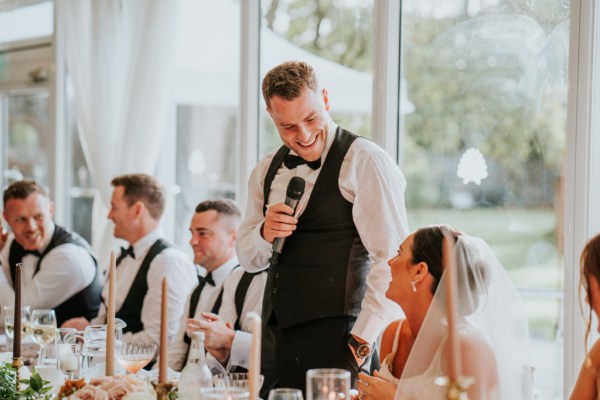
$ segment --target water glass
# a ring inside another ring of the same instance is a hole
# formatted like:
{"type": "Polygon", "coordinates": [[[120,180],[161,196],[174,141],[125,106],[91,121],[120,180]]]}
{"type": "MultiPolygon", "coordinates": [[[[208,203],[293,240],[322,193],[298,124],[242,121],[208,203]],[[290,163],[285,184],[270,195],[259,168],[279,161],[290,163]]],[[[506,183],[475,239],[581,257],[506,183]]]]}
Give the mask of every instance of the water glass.
{"type": "Polygon", "coordinates": [[[230,400],[249,399],[249,392],[247,389],[239,388],[218,388],[206,388],[200,389],[201,399],[204,400],[221,400],[225,399],[230,400]]]}
{"type": "Polygon", "coordinates": [[[274,389],[269,392],[268,400],[303,400],[302,391],[298,389],[286,388],[277,388],[279,389],[274,389]]]}
{"type": "Polygon", "coordinates": [[[78,343],[78,338],[82,337],[83,333],[73,328],[59,328],[56,330],[55,345],[55,351],[57,363],[57,368],[63,371],[66,379],[78,379],[80,374],[81,366],[81,357],[83,345],[80,340],[78,343]]]}
{"type": "Polygon", "coordinates": [[[342,369],[312,369],[307,372],[307,392],[306,390],[307,400],[333,400],[350,399],[350,372],[342,369]]]}
{"type": "Polygon", "coordinates": [[[70,380],[75,379],[79,379],[81,367],[82,344],[78,343],[59,343],[56,348],[57,358],[57,366],[65,375],[65,379],[70,380]]]}

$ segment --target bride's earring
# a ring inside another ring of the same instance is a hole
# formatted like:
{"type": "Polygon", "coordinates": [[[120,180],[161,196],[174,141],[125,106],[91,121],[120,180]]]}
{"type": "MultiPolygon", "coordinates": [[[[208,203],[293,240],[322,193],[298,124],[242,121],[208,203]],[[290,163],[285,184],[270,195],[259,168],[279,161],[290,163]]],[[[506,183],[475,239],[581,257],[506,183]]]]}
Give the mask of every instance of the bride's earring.
{"type": "Polygon", "coordinates": [[[412,281],[410,281],[411,287],[412,287],[412,291],[415,293],[417,292],[416,283],[414,280],[412,281]]]}

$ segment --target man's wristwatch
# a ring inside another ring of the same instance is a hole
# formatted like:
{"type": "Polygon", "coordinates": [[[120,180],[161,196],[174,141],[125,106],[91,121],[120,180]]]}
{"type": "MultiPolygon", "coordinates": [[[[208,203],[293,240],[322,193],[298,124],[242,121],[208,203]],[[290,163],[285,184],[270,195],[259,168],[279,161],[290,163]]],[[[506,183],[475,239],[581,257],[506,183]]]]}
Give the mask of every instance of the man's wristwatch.
{"type": "Polygon", "coordinates": [[[356,355],[357,356],[362,359],[365,359],[370,355],[371,351],[371,345],[368,343],[364,343],[359,341],[352,335],[350,335],[348,342],[351,347],[356,355]]]}

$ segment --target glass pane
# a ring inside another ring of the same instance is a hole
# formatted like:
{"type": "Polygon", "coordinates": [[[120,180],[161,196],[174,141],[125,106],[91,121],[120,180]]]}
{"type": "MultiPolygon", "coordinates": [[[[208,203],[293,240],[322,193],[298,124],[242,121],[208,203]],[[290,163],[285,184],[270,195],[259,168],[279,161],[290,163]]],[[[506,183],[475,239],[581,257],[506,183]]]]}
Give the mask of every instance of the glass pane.
{"type": "MultiPolygon", "coordinates": [[[[331,115],[335,122],[351,132],[371,138],[372,68],[372,28],[373,0],[349,0],[314,2],[298,0],[262,0],[261,4],[263,19],[261,33],[261,77],[270,69],[283,61],[297,60],[306,61],[314,67],[320,79],[320,85],[328,90],[331,107],[331,115]]],[[[264,111],[265,105],[261,97],[262,111],[260,121],[260,158],[283,144],[268,114],[264,111]]]]}
{"type": "Polygon", "coordinates": [[[407,207],[411,230],[432,223],[448,223],[472,235],[481,237],[489,243],[528,303],[532,358],[535,369],[535,390],[538,399],[562,399],[562,295],[563,259],[561,214],[563,162],[566,133],[567,76],[569,32],[569,1],[533,2],[525,0],[433,1],[405,0],[402,6],[402,73],[411,107],[402,117],[401,153],[403,170],[407,178],[407,207]]]}
{"type": "Polygon", "coordinates": [[[236,199],[238,161],[237,152],[239,144],[237,133],[237,116],[239,105],[239,53],[240,39],[239,24],[225,21],[240,21],[239,2],[202,0],[187,0],[182,3],[179,23],[180,31],[176,54],[177,69],[175,87],[177,106],[176,182],[180,190],[176,198],[175,242],[184,248],[190,249],[185,243],[189,238],[189,224],[197,204],[203,200],[224,197],[236,199]],[[199,40],[214,37],[220,40],[199,40]]]}
{"type": "Polygon", "coordinates": [[[0,12],[0,43],[12,42],[13,41],[49,36],[53,34],[53,25],[54,21],[53,12],[53,1],[48,1],[41,3],[19,8],[12,10],[0,12]]]}
{"type": "Polygon", "coordinates": [[[68,109],[67,113],[68,117],[70,147],[70,186],[69,190],[70,196],[71,220],[70,228],[79,234],[90,243],[92,242],[92,229],[93,203],[96,192],[92,177],[86,162],[75,118],[74,99],[70,82],[68,80],[67,89],[68,109]]]}
{"type": "Polygon", "coordinates": [[[12,182],[26,178],[30,178],[45,186],[49,185],[48,173],[51,143],[48,130],[49,116],[48,112],[49,98],[48,93],[44,91],[35,93],[10,95],[6,96],[8,116],[7,122],[8,130],[7,163],[4,172],[4,182],[8,187],[12,182]]]}

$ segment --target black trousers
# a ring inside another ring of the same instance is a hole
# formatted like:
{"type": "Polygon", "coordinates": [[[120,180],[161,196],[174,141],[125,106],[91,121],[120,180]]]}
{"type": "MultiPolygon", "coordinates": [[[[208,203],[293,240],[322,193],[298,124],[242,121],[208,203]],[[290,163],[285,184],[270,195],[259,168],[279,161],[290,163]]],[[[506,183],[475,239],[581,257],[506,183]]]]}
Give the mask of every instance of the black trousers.
{"type": "MultiPolygon", "coordinates": [[[[343,317],[327,318],[310,321],[291,327],[283,329],[278,328],[275,317],[271,317],[263,328],[262,357],[262,373],[265,377],[261,392],[261,398],[267,398],[270,390],[276,387],[285,387],[301,389],[305,395],[306,381],[306,373],[309,369],[320,368],[341,368],[351,372],[352,387],[355,387],[357,376],[360,370],[348,346],[348,338],[355,321],[355,317],[343,317]]],[[[374,356],[375,365],[370,366],[374,368],[379,368],[378,357],[374,356]]]]}

